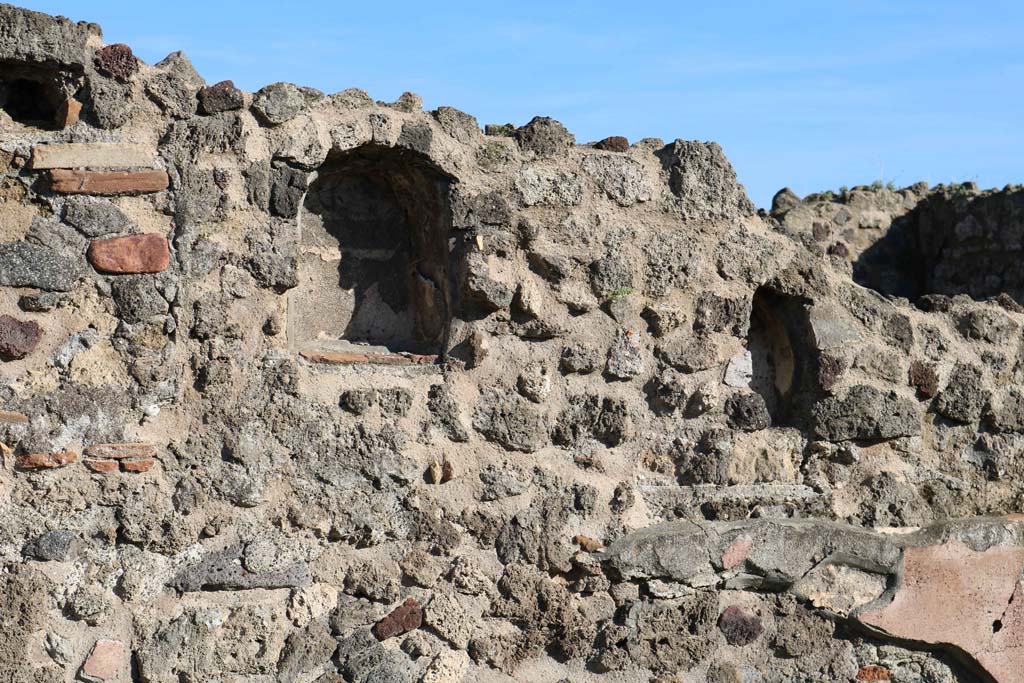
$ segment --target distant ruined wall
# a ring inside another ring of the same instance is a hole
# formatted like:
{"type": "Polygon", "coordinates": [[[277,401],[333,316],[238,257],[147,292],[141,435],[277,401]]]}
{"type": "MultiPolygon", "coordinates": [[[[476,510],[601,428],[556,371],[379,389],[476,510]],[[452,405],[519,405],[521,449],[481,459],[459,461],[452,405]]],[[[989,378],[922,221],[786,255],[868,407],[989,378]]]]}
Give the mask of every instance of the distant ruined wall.
{"type": "Polygon", "coordinates": [[[451,106],[425,112],[415,94],[384,104],[355,89],[330,95],[284,82],[247,94],[228,82],[206,85],[182,52],[145,65],[124,45],[104,45],[99,27],[0,5],[0,633],[0,677],[7,681],[423,683],[564,682],[755,683],[862,681],[1015,683],[1024,669],[1024,519],[1019,516],[1024,488],[1024,288],[1016,258],[1024,231],[1023,190],[979,192],[975,187],[862,188],[801,198],[783,190],[769,212],[754,209],[718,144],[617,138],[580,145],[558,121],[539,117],[522,126],[485,126],[451,106]]]}

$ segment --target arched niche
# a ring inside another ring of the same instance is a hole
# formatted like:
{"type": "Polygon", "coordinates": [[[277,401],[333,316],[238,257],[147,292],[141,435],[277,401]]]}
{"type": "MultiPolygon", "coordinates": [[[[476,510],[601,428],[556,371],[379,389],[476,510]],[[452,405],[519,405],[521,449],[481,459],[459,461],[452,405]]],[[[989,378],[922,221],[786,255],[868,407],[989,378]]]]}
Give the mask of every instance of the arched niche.
{"type": "Polygon", "coordinates": [[[371,354],[392,354],[399,352],[436,355],[444,350],[452,316],[452,293],[449,277],[451,214],[449,195],[454,180],[423,155],[407,149],[368,144],[343,153],[332,153],[319,168],[305,196],[298,216],[300,250],[298,267],[299,285],[288,293],[288,342],[294,350],[358,351],[371,354]]]}
{"type": "Polygon", "coordinates": [[[750,387],[763,397],[775,424],[785,422],[789,412],[789,404],[794,388],[796,365],[793,344],[784,316],[783,305],[775,295],[763,288],[756,292],[753,300],[747,346],[751,357],[752,374],[750,387]]]}

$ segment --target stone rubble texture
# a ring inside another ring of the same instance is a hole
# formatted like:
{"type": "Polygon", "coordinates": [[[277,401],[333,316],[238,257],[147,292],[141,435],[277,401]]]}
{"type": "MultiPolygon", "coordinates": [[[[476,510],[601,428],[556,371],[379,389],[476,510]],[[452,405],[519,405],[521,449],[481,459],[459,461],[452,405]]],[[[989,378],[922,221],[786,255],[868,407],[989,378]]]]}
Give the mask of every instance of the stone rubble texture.
{"type": "Polygon", "coordinates": [[[414,93],[388,104],[355,89],[331,94],[284,82],[247,94],[228,81],[207,86],[182,52],[146,65],[125,45],[103,46],[101,28],[0,4],[0,621],[0,679],[16,683],[103,680],[150,683],[217,682],[553,683],[1016,682],[1024,665],[1024,519],[1024,353],[1023,188],[983,191],[973,186],[858,187],[801,198],[784,189],[768,210],[756,210],[717,143],[613,137],[584,143],[553,118],[485,125],[451,106],[428,112],[414,93]]]}

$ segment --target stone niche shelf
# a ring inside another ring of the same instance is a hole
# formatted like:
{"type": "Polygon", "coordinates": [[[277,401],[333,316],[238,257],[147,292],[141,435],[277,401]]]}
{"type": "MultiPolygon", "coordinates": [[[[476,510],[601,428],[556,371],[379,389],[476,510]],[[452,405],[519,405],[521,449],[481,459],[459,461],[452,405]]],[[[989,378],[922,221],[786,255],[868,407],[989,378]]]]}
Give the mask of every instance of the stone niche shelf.
{"type": "Polygon", "coordinates": [[[385,350],[333,349],[318,348],[314,349],[304,349],[299,352],[300,356],[309,362],[332,365],[407,366],[427,366],[436,365],[439,357],[435,355],[424,355],[405,352],[393,352],[385,350]]]}

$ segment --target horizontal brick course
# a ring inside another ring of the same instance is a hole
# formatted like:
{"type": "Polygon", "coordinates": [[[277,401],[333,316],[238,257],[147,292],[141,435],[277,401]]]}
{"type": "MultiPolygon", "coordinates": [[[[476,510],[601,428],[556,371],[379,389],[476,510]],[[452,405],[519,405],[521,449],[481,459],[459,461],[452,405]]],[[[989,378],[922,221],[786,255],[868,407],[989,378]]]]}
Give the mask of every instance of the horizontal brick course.
{"type": "Polygon", "coordinates": [[[68,143],[58,144],[35,145],[32,150],[32,168],[36,170],[49,169],[66,169],[85,168],[89,169],[132,168],[155,168],[155,153],[153,149],[144,145],[120,143],[68,143]]]}
{"type": "Polygon", "coordinates": [[[91,458],[108,459],[151,458],[155,455],[155,448],[153,444],[140,442],[125,443],[93,444],[85,449],[84,455],[91,458]]]}
{"type": "Polygon", "coordinates": [[[56,453],[48,453],[26,454],[21,455],[16,458],[16,468],[23,470],[53,469],[66,466],[75,462],[78,458],[78,454],[71,451],[56,453]]]}
{"type": "Polygon", "coordinates": [[[126,460],[120,462],[121,470],[130,473],[144,473],[149,471],[155,465],[155,461],[152,457],[147,459],[135,460],[126,460]]]}
{"type": "Polygon", "coordinates": [[[118,465],[117,461],[113,460],[93,459],[87,458],[83,460],[84,465],[91,471],[97,473],[110,473],[118,470],[118,465]]]}
{"type": "Polygon", "coordinates": [[[56,169],[49,171],[52,192],[63,194],[82,194],[108,196],[119,195],[134,195],[158,192],[167,189],[169,181],[167,173],[162,170],[130,171],[95,171],[56,169]]]}

